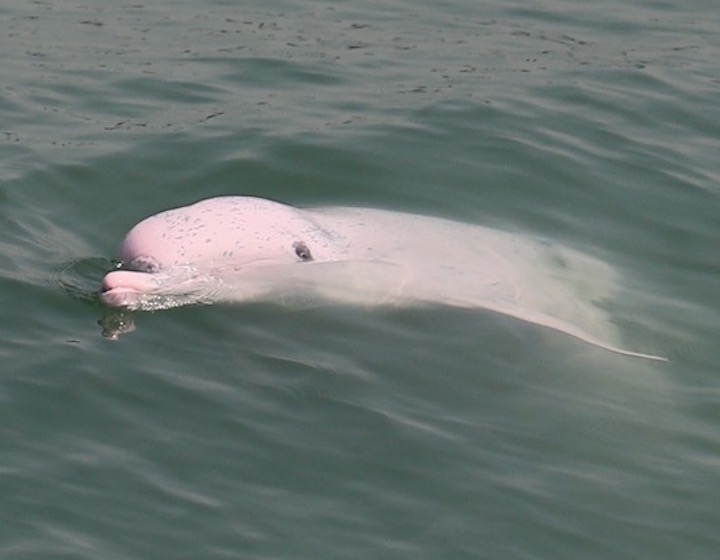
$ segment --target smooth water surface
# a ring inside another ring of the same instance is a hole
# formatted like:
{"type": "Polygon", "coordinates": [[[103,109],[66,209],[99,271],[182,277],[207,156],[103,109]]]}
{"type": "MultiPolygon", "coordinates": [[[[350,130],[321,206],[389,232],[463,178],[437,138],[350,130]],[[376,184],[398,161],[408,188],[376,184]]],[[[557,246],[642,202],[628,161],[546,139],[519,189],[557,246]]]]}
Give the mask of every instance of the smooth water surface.
{"type": "Polygon", "coordinates": [[[720,545],[720,350],[718,346],[720,250],[720,19],[712,2],[430,1],[280,2],[180,1],[132,2],[8,0],[0,8],[1,48],[0,285],[0,558],[35,558],[329,558],[713,558],[720,545]],[[299,206],[354,205],[428,214],[555,240],[610,263],[622,276],[622,290],[606,306],[628,347],[669,357],[667,364],[628,359],[493,313],[451,309],[373,309],[327,305],[291,308],[268,304],[182,308],[135,317],[137,329],[114,342],[102,338],[97,287],[127,229],[149,214],[220,194],[252,194],[299,206]]]}

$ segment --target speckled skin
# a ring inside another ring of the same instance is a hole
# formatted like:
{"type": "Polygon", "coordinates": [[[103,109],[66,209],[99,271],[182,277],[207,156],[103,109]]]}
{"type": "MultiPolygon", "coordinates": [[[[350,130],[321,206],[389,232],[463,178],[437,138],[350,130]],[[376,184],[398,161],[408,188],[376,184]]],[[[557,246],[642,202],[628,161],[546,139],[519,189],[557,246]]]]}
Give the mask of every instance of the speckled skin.
{"type": "Polygon", "coordinates": [[[235,197],[220,197],[201,201],[188,207],[166,211],[150,217],[137,224],[127,235],[120,250],[120,260],[129,263],[146,258],[161,269],[181,265],[208,266],[230,262],[237,264],[275,260],[282,262],[297,260],[294,242],[305,241],[312,246],[315,257],[324,260],[335,258],[332,236],[318,225],[307,212],[265,199],[239,196],[235,197]]]}
{"type": "Polygon", "coordinates": [[[649,358],[653,356],[622,350],[603,341],[613,339],[613,329],[606,314],[591,302],[609,298],[616,291],[616,274],[607,264],[560,246],[519,235],[431,217],[364,208],[330,208],[298,209],[273,201],[253,197],[235,196],[214,198],[154,215],[138,223],[127,235],[120,249],[121,268],[107,274],[102,283],[101,298],[110,307],[145,310],[160,309],[186,304],[265,299],[277,301],[314,297],[351,303],[380,304],[441,303],[454,306],[483,308],[553,329],[617,353],[649,358]]]}

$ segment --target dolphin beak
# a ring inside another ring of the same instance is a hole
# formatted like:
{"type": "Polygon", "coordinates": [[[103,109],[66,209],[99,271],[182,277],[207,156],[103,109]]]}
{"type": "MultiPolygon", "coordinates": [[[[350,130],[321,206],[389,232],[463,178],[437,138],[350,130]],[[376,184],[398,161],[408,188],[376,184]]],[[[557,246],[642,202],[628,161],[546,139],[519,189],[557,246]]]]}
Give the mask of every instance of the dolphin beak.
{"type": "Polygon", "coordinates": [[[136,306],[141,296],[152,293],[158,289],[158,283],[151,273],[119,270],[118,270],[109,273],[105,276],[101,284],[100,297],[105,304],[111,307],[127,308],[131,309],[136,306]]]}

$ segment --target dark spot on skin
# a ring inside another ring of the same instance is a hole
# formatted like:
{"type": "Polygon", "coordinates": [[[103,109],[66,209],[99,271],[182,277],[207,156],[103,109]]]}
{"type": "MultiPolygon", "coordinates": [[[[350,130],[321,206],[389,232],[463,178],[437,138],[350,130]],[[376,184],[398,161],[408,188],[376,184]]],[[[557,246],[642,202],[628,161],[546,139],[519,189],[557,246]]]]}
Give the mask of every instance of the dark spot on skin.
{"type": "Polygon", "coordinates": [[[304,262],[314,260],[308,248],[303,241],[297,241],[293,243],[293,247],[297,256],[304,262]]]}

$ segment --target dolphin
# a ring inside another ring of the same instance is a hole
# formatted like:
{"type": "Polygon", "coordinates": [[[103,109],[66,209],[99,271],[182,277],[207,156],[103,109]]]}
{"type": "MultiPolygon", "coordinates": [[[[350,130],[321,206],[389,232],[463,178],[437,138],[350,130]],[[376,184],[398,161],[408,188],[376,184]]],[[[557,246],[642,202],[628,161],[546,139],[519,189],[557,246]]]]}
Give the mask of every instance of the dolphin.
{"type": "Polygon", "coordinates": [[[485,309],[554,330],[620,355],[659,360],[666,358],[623,349],[611,342],[616,335],[606,312],[596,304],[617,292],[617,274],[610,265],[568,247],[523,235],[435,217],[368,208],[345,207],[297,208],[267,199],[248,196],[223,196],[168,210],[142,220],[129,231],[120,248],[118,266],[103,278],[99,297],[108,307],[132,311],[150,311],[185,305],[265,300],[286,303],[318,299],[365,305],[403,305],[437,303],[459,307],[485,309]]]}

